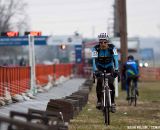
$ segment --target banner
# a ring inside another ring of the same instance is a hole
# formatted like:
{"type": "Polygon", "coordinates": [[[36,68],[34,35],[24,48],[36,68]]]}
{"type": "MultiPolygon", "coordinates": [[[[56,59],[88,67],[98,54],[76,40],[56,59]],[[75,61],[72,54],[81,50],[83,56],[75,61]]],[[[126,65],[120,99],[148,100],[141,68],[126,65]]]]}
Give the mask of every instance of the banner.
{"type": "Polygon", "coordinates": [[[82,61],[82,45],[75,45],[75,53],[76,63],[81,63],[82,61]]]}
{"type": "MultiPolygon", "coordinates": [[[[0,37],[0,46],[21,46],[28,45],[28,36],[21,36],[17,37],[0,37]]],[[[47,45],[47,42],[48,36],[36,36],[34,37],[35,41],[35,45],[47,45]]]]}

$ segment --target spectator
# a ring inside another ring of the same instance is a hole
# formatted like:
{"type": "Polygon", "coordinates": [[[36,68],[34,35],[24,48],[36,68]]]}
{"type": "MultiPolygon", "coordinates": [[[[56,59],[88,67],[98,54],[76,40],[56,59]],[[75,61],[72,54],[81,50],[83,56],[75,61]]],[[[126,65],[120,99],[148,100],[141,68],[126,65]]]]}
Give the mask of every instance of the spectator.
{"type": "Polygon", "coordinates": [[[26,62],[24,58],[22,57],[20,60],[19,65],[22,66],[26,66],[26,62]]]}

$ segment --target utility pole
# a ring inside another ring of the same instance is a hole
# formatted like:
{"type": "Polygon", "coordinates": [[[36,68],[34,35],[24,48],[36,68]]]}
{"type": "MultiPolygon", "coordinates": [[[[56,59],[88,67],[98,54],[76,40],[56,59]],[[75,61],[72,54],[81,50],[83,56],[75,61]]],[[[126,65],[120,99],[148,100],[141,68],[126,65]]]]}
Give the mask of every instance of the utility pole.
{"type": "MultiPolygon", "coordinates": [[[[121,63],[121,71],[122,73],[123,66],[127,59],[128,53],[127,34],[127,21],[126,6],[126,0],[116,0],[119,2],[117,3],[118,7],[119,24],[120,38],[120,47],[121,63]]],[[[121,86],[122,90],[125,90],[125,84],[123,79],[121,77],[121,86]]]]}
{"type": "Polygon", "coordinates": [[[120,37],[119,24],[119,16],[117,15],[119,15],[118,11],[119,13],[118,8],[118,0],[114,0],[114,6],[113,4],[114,12],[114,37],[120,37]]]}

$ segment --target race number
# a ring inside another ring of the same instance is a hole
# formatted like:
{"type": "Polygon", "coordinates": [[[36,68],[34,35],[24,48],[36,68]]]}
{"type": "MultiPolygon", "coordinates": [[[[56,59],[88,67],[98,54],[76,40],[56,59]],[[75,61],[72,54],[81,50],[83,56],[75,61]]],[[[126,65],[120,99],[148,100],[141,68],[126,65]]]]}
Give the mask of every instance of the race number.
{"type": "Polygon", "coordinates": [[[98,57],[98,52],[96,51],[92,51],[92,57],[98,57]]]}
{"type": "Polygon", "coordinates": [[[118,55],[117,50],[115,47],[113,50],[113,54],[116,55],[118,55]]]}

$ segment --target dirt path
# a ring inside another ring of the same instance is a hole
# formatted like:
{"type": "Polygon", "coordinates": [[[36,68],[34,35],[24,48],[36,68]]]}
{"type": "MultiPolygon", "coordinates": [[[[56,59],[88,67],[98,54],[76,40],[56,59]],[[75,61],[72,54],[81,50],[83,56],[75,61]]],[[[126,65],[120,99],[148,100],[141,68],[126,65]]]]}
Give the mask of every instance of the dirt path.
{"type": "Polygon", "coordinates": [[[160,82],[144,82],[139,84],[139,89],[140,95],[138,99],[138,103],[137,107],[131,106],[129,106],[127,101],[125,100],[126,94],[125,92],[120,90],[119,92],[119,96],[116,100],[117,107],[117,111],[115,114],[111,114],[111,125],[107,127],[104,125],[103,120],[104,120],[101,111],[97,110],[95,107],[96,100],[95,91],[95,86],[93,89],[91,93],[90,94],[88,103],[76,118],[71,121],[69,128],[69,130],[130,130],[151,130],[149,129],[154,130],[160,129],[160,82]]]}

